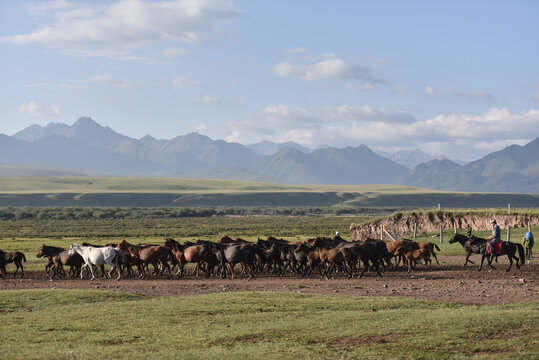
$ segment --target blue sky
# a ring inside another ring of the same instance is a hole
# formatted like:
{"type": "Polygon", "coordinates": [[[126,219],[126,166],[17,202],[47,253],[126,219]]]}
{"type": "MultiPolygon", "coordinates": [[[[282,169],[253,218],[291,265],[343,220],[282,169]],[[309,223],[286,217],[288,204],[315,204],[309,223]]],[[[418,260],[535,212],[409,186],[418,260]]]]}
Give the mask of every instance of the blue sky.
{"type": "Polygon", "coordinates": [[[310,147],[325,145],[340,147],[365,144],[374,149],[387,151],[418,148],[434,155],[471,161],[513,143],[524,144],[539,136],[539,1],[250,1],[194,0],[164,1],[26,1],[5,0],[0,3],[0,133],[12,134],[34,123],[44,126],[50,122],[72,123],[82,116],[90,116],[101,124],[137,139],[147,134],[166,139],[194,131],[216,138],[247,144],[265,140],[280,142],[294,141],[310,147]]]}

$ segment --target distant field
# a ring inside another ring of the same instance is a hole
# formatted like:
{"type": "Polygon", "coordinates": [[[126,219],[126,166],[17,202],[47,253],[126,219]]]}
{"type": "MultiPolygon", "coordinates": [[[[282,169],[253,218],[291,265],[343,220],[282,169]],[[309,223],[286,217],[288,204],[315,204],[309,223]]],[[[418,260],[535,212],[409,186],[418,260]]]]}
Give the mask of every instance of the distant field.
{"type": "Polygon", "coordinates": [[[333,207],[345,206],[354,207],[432,207],[440,204],[444,207],[503,207],[510,203],[515,207],[539,207],[539,194],[465,193],[447,192],[394,185],[359,185],[355,186],[313,185],[293,186],[265,183],[235,181],[192,179],[124,178],[43,177],[0,178],[0,206],[134,206],[157,207],[161,206],[178,207],[223,206],[258,206],[275,207],[279,206],[296,207],[304,206],[333,207]]]}

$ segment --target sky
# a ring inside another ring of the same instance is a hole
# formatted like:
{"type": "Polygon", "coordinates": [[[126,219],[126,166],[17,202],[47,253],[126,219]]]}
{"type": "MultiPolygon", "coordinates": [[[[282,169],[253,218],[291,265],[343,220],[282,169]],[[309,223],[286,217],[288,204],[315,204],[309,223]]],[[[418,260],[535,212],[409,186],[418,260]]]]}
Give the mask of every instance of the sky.
{"type": "Polygon", "coordinates": [[[33,124],[44,126],[51,122],[71,124],[84,115],[120,133],[139,139],[147,134],[164,140],[195,131],[210,137],[247,144],[266,140],[278,142],[293,141],[309,147],[366,145],[375,150],[387,151],[420,149],[432,155],[471,161],[511,144],[523,145],[539,136],[539,1],[352,1],[282,0],[262,1],[208,0],[36,1],[6,0],[0,1],[0,133],[13,134],[33,124]]]}

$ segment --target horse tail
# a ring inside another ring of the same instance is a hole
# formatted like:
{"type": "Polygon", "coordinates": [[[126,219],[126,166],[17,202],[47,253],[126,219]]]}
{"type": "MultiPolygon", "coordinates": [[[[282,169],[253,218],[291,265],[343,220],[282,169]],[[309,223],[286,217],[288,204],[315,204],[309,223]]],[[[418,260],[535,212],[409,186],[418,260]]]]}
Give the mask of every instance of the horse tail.
{"type": "Polygon", "coordinates": [[[437,244],[434,244],[433,242],[434,247],[439,251],[441,251],[437,244]]]}
{"type": "Polygon", "coordinates": [[[26,258],[24,253],[21,252],[22,258],[24,262],[26,262],[26,258]]]}
{"type": "Polygon", "coordinates": [[[525,255],[523,246],[521,244],[515,243],[516,246],[518,251],[520,260],[522,266],[525,262],[525,255]]]}

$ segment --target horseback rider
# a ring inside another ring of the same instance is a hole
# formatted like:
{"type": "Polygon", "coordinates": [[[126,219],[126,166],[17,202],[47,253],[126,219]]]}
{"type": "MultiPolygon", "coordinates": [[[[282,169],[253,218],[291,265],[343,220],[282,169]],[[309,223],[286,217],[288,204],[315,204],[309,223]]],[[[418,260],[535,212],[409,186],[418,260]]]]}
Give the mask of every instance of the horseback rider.
{"type": "Polygon", "coordinates": [[[534,244],[534,238],[532,233],[530,232],[532,231],[528,231],[524,236],[522,242],[523,247],[526,249],[526,253],[528,260],[531,260],[532,258],[532,254],[531,250],[534,244]]]}
{"type": "Polygon", "coordinates": [[[500,242],[501,242],[501,233],[500,228],[497,223],[495,219],[491,219],[491,224],[493,224],[492,233],[492,234],[489,238],[488,244],[490,252],[493,257],[496,256],[495,250],[493,246],[500,242]]]}
{"type": "Polygon", "coordinates": [[[465,228],[466,230],[466,236],[469,238],[471,238],[472,232],[472,228],[469,223],[467,223],[465,228]]]}

